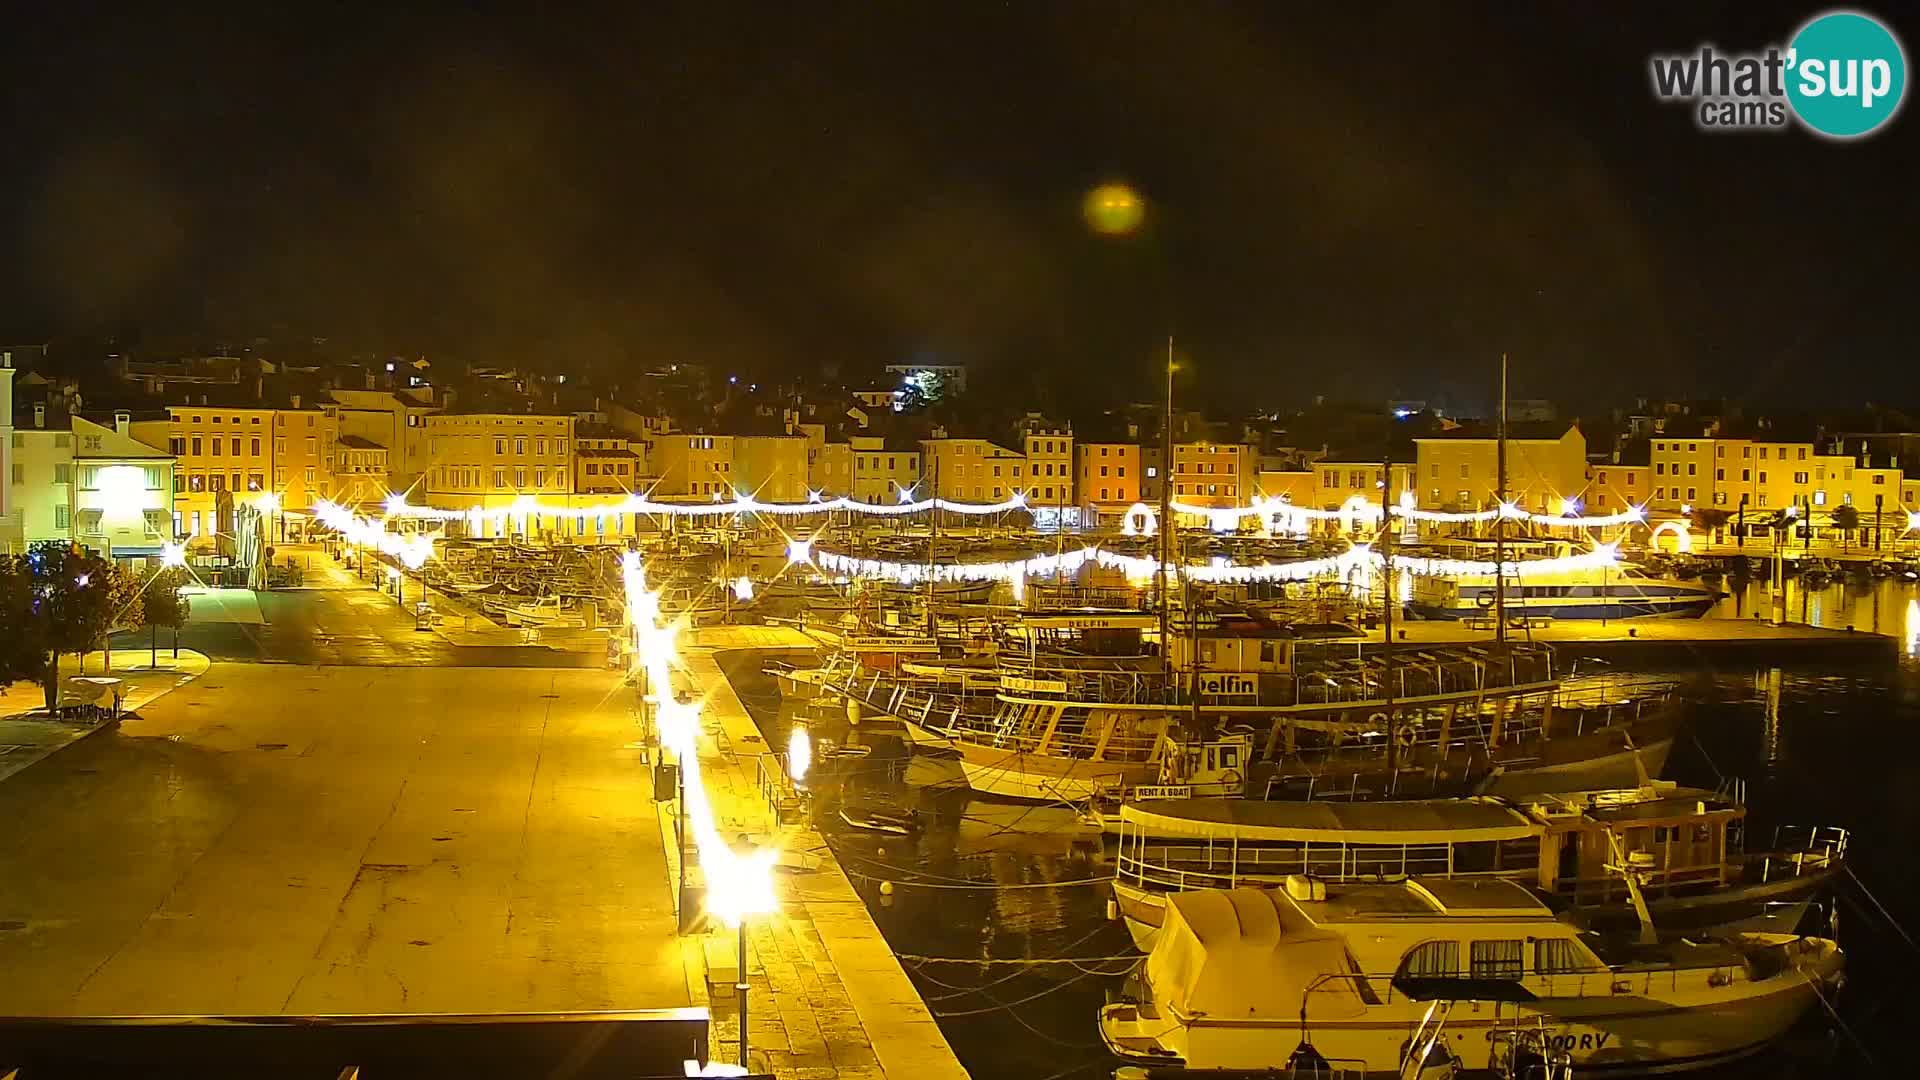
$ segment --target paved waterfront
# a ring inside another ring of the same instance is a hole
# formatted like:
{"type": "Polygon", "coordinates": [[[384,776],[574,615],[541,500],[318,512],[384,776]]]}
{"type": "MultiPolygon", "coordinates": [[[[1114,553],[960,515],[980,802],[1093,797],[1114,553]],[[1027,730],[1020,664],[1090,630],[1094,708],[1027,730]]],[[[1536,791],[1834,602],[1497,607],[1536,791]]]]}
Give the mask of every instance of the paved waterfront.
{"type": "Polygon", "coordinates": [[[651,1008],[688,1003],[647,776],[636,764],[627,700],[607,673],[545,670],[330,668],[216,664],[205,676],[148,707],[140,719],[82,742],[0,784],[0,962],[0,1012],[16,1014],[273,1013],[651,1008]]]}
{"type": "MultiPolygon", "coordinates": [[[[682,938],[675,933],[668,840],[639,747],[633,694],[598,656],[514,646],[464,646],[414,629],[388,598],[331,574],[320,588],[251,597],[224,591],[181,640],[238,643],[231,651],[271,662],[213,661],[202,676],[146,703],[138,717],[74,744],[0,782],[0,970],[0,1015],[419,1013],[712,1007],[714,1057],[729,1061],[737,1050],[729,934],[682,938]],[[429,666],[453,657],[481,666],[429,666]],[[343,663],[299,664],[317,654],[343,663]]],[[[814,871],[782,880],[784,912],[752,927],[755,1066],[810,1080],[964,1076],[860,901],[829,856],[814,871]]],[[[691,686],[709,700],[706,760],[728,829],[762,832],[766,812],[752,779],[759,738],[703,646],[772,644],[793,632],[742,628],[686,640],[691,686]]],[[[808,831],[787,839],[819,856],[825,847],[808,831]]]]}

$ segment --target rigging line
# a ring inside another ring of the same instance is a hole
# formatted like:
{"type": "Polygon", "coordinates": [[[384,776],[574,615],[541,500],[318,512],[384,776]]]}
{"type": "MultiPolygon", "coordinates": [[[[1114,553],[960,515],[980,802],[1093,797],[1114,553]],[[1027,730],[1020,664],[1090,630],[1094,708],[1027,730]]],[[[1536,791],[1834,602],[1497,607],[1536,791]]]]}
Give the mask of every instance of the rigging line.
{"type": "MultiPolygon", "coordinates": [[[[1034,964],[1057,962],[1071,958],[1056,957],[1050,958],[1036,958],[1004,976],[964,990],[969,993],[978,992],[1001,984],[1028,973],[1034,964]]],[[[1101,932],[1105,927],[1097,924],[1093,929],[1061,948],[1062,952],[1073,949],[1101,932]]],[[[917,966],[913,974],[950,990],[962,990],[963,988],[933,977],[917,966]]],[[[1013,962],[980,960],[975,963],[1013,962]]]]}
{"type": "Polygon", "coordinates": [[[1697,734],[1689,732],[1689,736],[1698,751],[1711,770],[1716,774],[1716,784],[1724,784],[1726,778],[1717,767],[1711,756],[1698,738],[1697,734]]]}
{"type": "Polygon", "coordinates": [[[1848,875],[1862,893],[1878,910],[1880,914],[1902,938],[1910,948],[1920,951],[1920,947],[1859,877],[1850,863],[1845,863],[1844,866],[1848,875]]]}
{"type": "Polygon", "coordinates": [[[1878,1072],[1878,1064],[1864,1044],[1841,1016],[1822,990],[1817,981],[1803,973],[1803,977],[1834,1022],[1853,1044],[1856,1050],[1874,1071],[1878,1072]]]}
{"type": "Polygon", "coordinates": [[[990,1007],[952,1012],[930,1012],[937,1019],[949,1019],[980,1015],[1009,1010],[1072,986],[1088,977],[1086,973],[1080,973],[1066,980],[1022,998],[990,1007]]]}
{"type": "MultiPolygon", "coordinates": [[[[894,880],[896,887],[908,888],[965,890],[969,889],[1006,890],[1060,888],[1107,884],[1113,880],[1112,876],[1107,876],[1055,882],[1012,883],[1006,884],[991,882],[950,882],[894,880]]],[[[876,875],[866,874],[856,871],[847,871],[850,875],[869,880],[893,880],[876,875]]]]}

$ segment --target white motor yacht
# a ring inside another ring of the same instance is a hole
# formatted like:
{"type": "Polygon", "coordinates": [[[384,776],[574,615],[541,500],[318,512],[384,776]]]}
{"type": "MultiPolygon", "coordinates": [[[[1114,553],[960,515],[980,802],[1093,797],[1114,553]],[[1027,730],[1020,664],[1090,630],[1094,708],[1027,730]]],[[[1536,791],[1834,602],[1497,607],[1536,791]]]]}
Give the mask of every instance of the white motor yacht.
{"type": "Polygon", "coordinates": [[[1354,1075],[1398,1072],[1417,1033],[1430,1037],[1435,998],[1447,998],[1450,1015],[1423,1064],[1464,1070],[1498,1069],[1521,1032],[1565,1058],[1579,1075],[1683,1070],[1713,1065],[1756,1052],[1777,1039],[1842,978],[1843,955],[1834,941],[1786,934],[1752,933],[1666,943],[1601,938],[1557,918],[1529,892],[1512,882],[1415,878],[1392,884],[1330,885],[1299,876],[1280,889],[1201,890],[1171,897],[1165,929],[1146,961],[1135,1000],[1106,1006],[1099,1015],[1103,1039],[1114,1052],[1135,1061],[1194,1070],[1267,1070],[1310,1059],[1354,1075]]]}

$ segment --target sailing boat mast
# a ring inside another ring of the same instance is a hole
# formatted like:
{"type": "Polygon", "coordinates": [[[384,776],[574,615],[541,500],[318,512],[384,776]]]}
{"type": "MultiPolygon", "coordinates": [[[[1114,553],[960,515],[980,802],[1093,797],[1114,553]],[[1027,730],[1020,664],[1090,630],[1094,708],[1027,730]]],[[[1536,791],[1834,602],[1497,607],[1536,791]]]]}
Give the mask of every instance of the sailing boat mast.
{"type": "Polygon", "coordinates": [[[1501,357],[1499,409],[1496,454],[1496,502],[1495,541],[1496,563],[1494,605],[1496,643],[1505,645],[1507,625],[1504,580],[1504,566],[1506,559],[1506,536],[1507,518],[1505,511],[1507,498],[1508,372],[1508,356],[1504,352],[1501,357]]]}
{"type": "Polygon", "coordinates": [[[939,456],[935,456],[931,464],[932,503],[929,510],[930,531],[928,539],[926,573],[927,586],[926,601],[927,632],[937,651],[938,642],[933,571],[939,534],[939,456]]]}
{"type": "Polygon", "coordinates": [[[1170,639],[1171,566],[1175,526],[1171,510],[1171,498],[1173,479],[1173,440],[1174,340],[1171,333],[1167,339],[1165,406],[1162,428],[1161,486],[1158,522],[1161,540],[1159,559],[1159,588],[1160,594],[1159,633],[1162,662],[1170,674],[1172,670],[1170,639]]]}
{"type": "Polygon", "coordinates": [[[1394,663],[1393,652],[1394,614],[1396,585],[1393,555],[1393,531],[1389,514],[1395,499],[1393,476],[1392,444],[1394,435],[1391,418],[1383,455],[1383,478],[1381,490],[1381,513],[1377,529],[1383,557],[1382,581],[1383,587],[1382,687],[1384,702],[1384,714],[1387,718],[1387,760],[1389,772],[1394,776],[1396,785],[1400,765],[1397,726],[1394,721],[1394,663]]]}

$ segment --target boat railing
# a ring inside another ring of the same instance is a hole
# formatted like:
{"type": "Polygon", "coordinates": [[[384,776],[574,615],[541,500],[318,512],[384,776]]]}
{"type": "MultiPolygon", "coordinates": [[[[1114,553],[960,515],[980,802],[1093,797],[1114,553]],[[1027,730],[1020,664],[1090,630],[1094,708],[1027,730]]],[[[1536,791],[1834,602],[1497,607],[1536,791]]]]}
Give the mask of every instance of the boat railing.
{"type": "Polygon", "coordinates": [[[1848,830],[1838,826],[1784,825],[1776,828],[1771,851],[1748,854],[1749,861],[1759,861],[1762,882],[1798,877],[1835,868],[1844,861],[1849,838],[1848,830]]]}
{"type": "Polygon", "coordinates": [[[1292,875],[1304,875],[1336,882],[1390,880],[1414,876],[1453,876],[1450,844],[1352,845],[1331,842],[1321,845],[1306,844],[1296,847],[1221,845],[1151,845],[1131,851],[1123,844],[1115,866],[1118,880],[1158,891],[1177,892],[1207,888],[1233,888],[1245,883],[1277,884],[1292,875]]]}
{"type": "MultiPolygon", "coordinates": [[[[1719,884],[1732,868],[1716,862],[1678,867],[1637,870],[1642,890],[1649,894],[1663,894],[1676,887],[1719,884]]],[[[1556,883],[1556,892],[1583,904],[1603,903],[1628,897],[1629,893],[1625,881],[1616,873],[1598,877],[1565,878],[1556,883]]]]}
{"type": "Polygon", "coordinates": [[[1138,736],[1111,731],[1103,736],[1056,725],[1050,733],[1044,723],[1008,718],[1004,715],[961,714],[954,717],[944,734],[959,741],[1024,752],[1043,752],[1051,756],[1124,763],[1137,763],[1151,761],[1164,738],[1156,734],[1138,736]]]}

